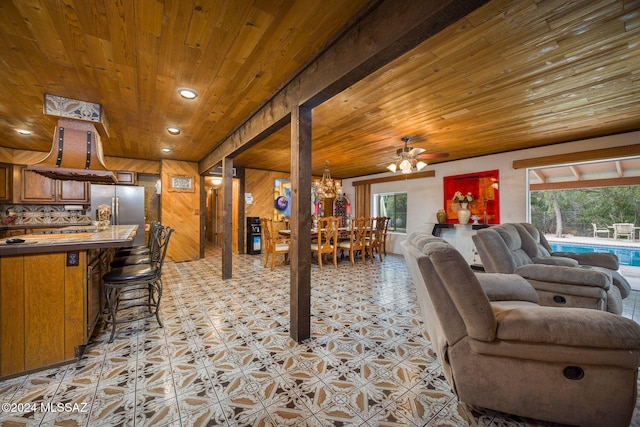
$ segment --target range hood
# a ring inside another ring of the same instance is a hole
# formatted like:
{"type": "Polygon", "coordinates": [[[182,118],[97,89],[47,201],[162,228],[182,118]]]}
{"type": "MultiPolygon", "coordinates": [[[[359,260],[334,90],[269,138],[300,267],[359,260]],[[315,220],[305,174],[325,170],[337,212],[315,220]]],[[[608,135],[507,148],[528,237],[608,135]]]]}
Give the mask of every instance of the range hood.
{"type": "Polygon", "coordinates": [[[56,127],[51,150],[47,156],[39,162],[26,167],[27,170],[33,171],[53,179],[79,181],[88,181],[92,183],[118,183],[115,174],[104,165],[102,147],[99,135],[93,123],[74,120],[59,119],[56,127]]]}

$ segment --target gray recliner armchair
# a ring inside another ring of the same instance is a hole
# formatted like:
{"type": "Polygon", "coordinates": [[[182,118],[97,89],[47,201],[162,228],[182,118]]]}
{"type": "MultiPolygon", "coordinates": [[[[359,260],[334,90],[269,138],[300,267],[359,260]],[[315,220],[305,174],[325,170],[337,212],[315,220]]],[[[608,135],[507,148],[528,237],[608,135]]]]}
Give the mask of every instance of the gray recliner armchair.
{"type": "Polygon", "coordinates": [[[589,253],[565,252],[554,252],[544,235],[534,226],[529,223],[520,223],[532,237],[536,244],[531,250],[530,254],[535,263],[546,263],[554,265],[585,266],[592,266],[607,269],[612,276],[612,282],[618,289],[623,299],[629,297],[631,290],[631,286],[627,280],[619,271],[619,261],[617,255],[610,253],[595,252],[589,253]]]}
{"type": "MultiPolygon", "coordinates": [[[[458,251],[442,239],[425,239],[413,236],[401,243],[419,299],[424,298],[419,305],[446,379],[460,401],[481,407],[547,421],[582,426],[626,426],[630,423],[636,400],[638,366],[640,362],[640,325],[629,319],[603,311],[575,308],[560,309],[540,306],[530,301],[490,301],[478,279],[486,273],[475,274],[458,251]]],[[[527,283],[515,274],[489,276],[502,281],[501,286],[508,287],[514,282],[517,288],[527,283]]]]}
{"type": "Polygon", "coordinates": [[[535,263],[530,254],[537,245],[527,230],[520,224],[507,223],[480,230],[472,237],[485,270],[494,273],[513,273],[522,276],[535,288],[539,295],[541,305],[559,307],[578,307],[609,311],[616,314],[622,313],[622,297],[617,287],[612,285],[612,274],[610,270],[598,267],[581,267],[575,260],[575,265],[558,265],[535,263]]]}

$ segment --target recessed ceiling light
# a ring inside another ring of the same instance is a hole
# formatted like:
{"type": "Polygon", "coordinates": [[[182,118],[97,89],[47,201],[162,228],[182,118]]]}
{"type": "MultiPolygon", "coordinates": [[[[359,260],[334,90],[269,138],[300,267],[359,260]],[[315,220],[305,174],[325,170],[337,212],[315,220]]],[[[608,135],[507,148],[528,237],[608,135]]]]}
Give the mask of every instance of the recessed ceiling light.
{"type": "Polygon", "coordinates": [[[16,129],[16,133],[17,132],[22,135],[28,135],[32,134],[32,132],[28,130],[24,129],[16,129]]]}
{"type": "Polygon", "coordinates": [[[169,148],[162,148],[161,150],[166,153],[172,152],[171,151],[171,149],[169,148]]]}
{"type": "Polygon", "coordinates": [[[168,127],[166,128],[169,133],[173,135],[177,135],[180,134],[181,130],[180,128],[176,127],[168,127]]]}
{"type": "Polygon", "coordinates": [[[188,88],[178,88],[178,93],[183,97],[187,99],[192,99],[197,98],[198,94],[195,90],[188,88]]]}

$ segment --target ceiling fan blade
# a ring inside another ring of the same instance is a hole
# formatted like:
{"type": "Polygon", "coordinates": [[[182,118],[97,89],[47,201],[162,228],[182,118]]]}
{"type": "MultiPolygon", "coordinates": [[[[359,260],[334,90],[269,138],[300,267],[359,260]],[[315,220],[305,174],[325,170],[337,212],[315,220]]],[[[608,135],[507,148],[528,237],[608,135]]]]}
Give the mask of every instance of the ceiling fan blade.
{"type": "Polygon", "coordinates": [[[417,147],[410,149],[409,154],[410,156],[414,157],[419,155],[425,151],[426,151],[425,149],[417,147]]]}
{"type": "Polygon", "coordinates": [[[449,153],[424,153],[419,155],[419,157],[423,159],[426,158],[445,158],[449,156],[449,153]]]}

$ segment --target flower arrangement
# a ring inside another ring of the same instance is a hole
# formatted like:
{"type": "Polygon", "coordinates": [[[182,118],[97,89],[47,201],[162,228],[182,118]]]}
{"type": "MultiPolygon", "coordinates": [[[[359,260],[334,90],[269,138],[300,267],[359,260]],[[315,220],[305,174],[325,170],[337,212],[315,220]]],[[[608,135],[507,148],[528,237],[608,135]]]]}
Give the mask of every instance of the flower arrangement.
{"type": "Polygon", "coordinates": [[[471,192],[467,192],[464,196],[460,191],[456,191],[454,195],[452,200],[455,202],[462,203],[468,203],[474,200],[474,197],[471,192]]]}

